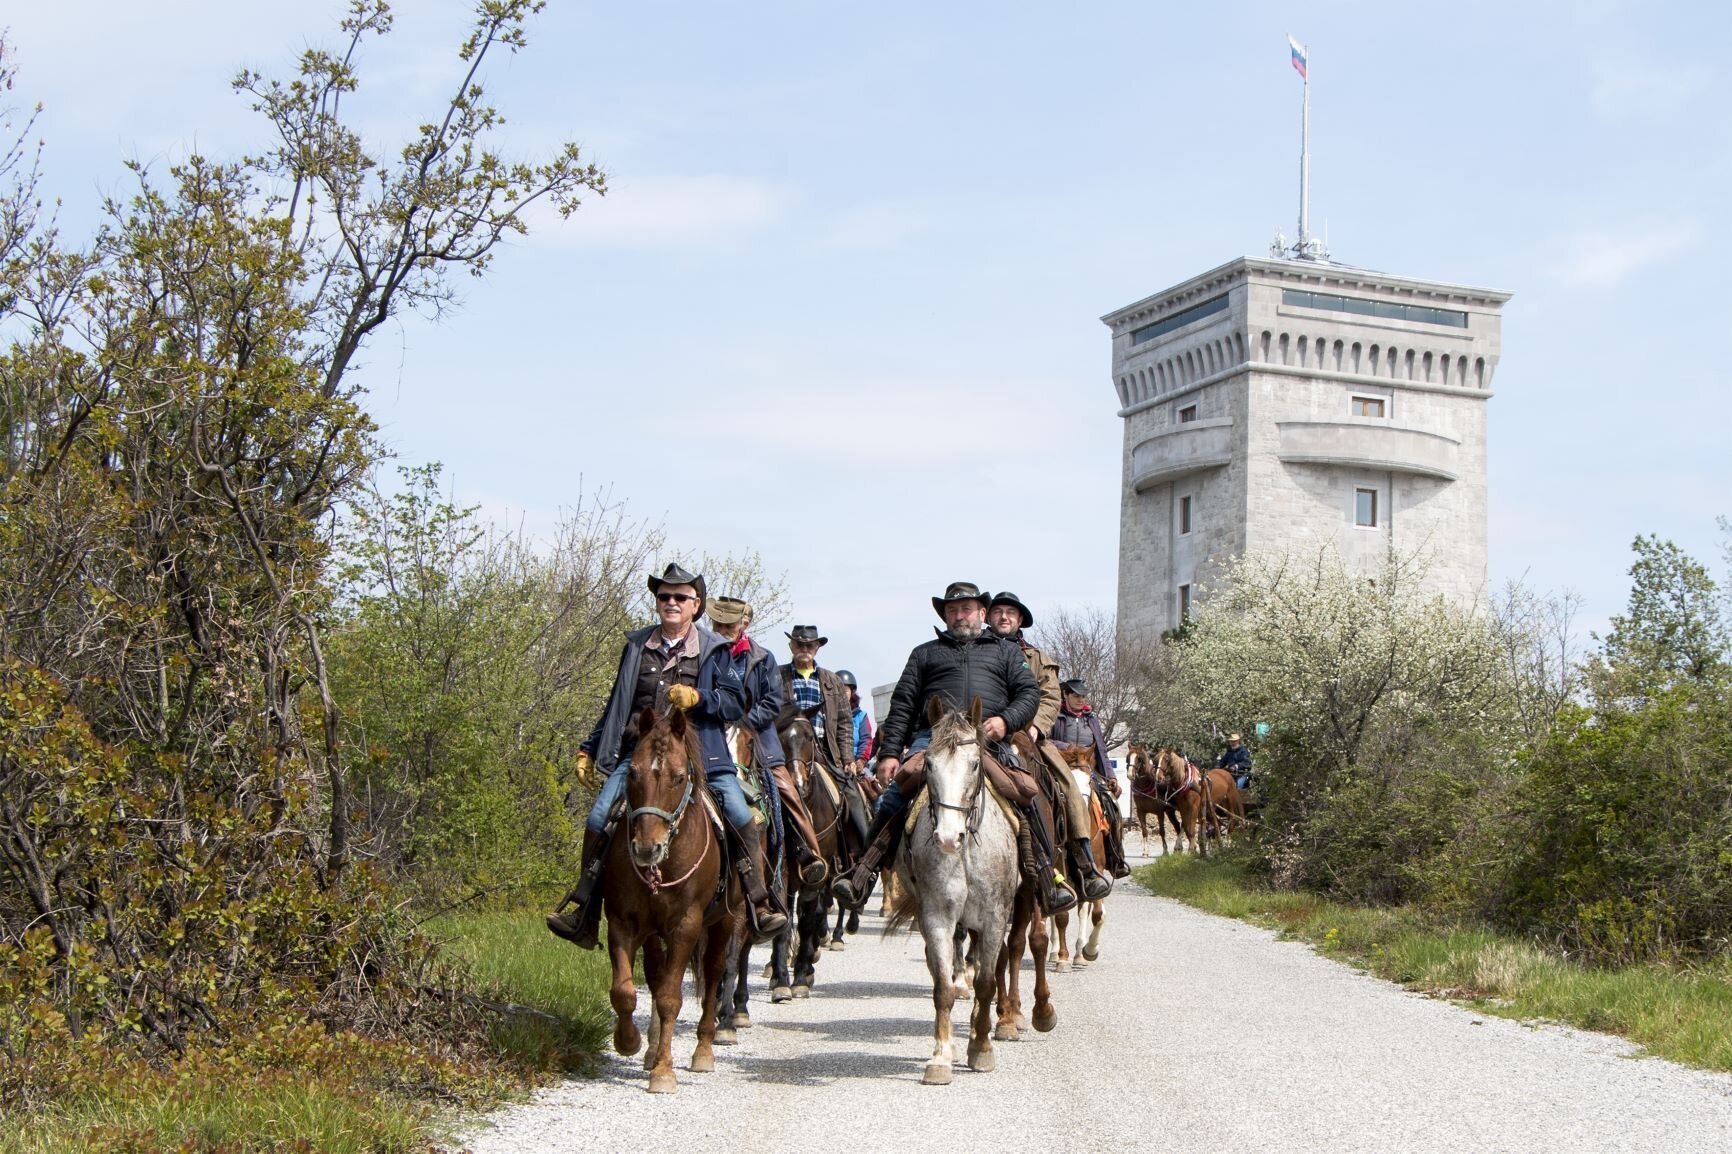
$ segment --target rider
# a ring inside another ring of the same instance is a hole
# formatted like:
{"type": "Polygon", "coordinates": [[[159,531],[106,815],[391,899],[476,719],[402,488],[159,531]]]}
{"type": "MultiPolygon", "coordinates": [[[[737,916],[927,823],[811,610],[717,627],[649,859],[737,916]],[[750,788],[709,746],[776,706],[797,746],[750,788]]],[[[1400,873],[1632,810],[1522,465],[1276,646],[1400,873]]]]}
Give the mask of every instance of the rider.
{"type": "Polygon", "coordinates": [[[1092,818],[1088,799],[1055,746],[1047,739],[1063,705],[1058,662],[1030,644],[1022,632],[1034,624],[1033,614],[1012,592],[995,593],[988,607],[987,623],[996,635],[1019,646],[1029,669],[1034,673],[1041,690],[1041,704],[1028,731],[1055,772],[1051,775],[1060,788],[1071,834],[1066,847],[1070,868],[1086,900],[1100,900],[1111,892],[1112,882],[1095,864],[1092,848],[1092,818]]]}
{"type": "Polygon", "coordinates": [[[1245,790],[1248,786],[1252,768],[1251,752],[1244,746],[1241,734],[1235,732],[1228,735],[1227,748],[1220,756],[1217,763],[1217,768],[1225,769],[1232,773],[1240,790],[1245,790]]]}
{"type": "Polygon", "coordinates": [[[648,586],[655,599],[659,624],[628,632],[609,700],[591,735],[580,745],[576,768],[580,780],[598,768],[606,778],[586,821],[580,879],[546,921],[551,932],[585,949],[596,949],[602,903],[598,891],[608,848],[617,826],[613,811],[625,794],[636,733],[631,723],[643,710],[670,707],[688,712],[697,735],[706,778],[736,836],[735,865],[741,875],[759,935],[772,935],[786,926],[786,917],[775,907],[763,880],[766,870],[754,812],[746,802],[725,737],[724,726],[746,715],[746,695],[739,670],[721,638],[696,623],[706,607],[705,579],[670,563],[660,576],[649,575],[648,586]],[[561,913],[568,903],[577,906],[570,914],[561,913]]]}
{"type": "MultiPolygon", "coordinates": [[[[797,625],[785,635],[789,641],[790,664],[781,667],[783,701],[776,728],[783,729],[797,716],[805,716],[812,722],[821,760],[836,771],[850,827],[864,846],[867,827],[865,802],[849,778],[854,759],[854,726],[848,686],[834,673],[817,665],[817,653],[829,641],[812,625],[797,625]]],[[[838,838],[838,853],[845,863],[852,857],[846,838],[838,838]]]]}
{"type": "MultiPolygon", "coordinates": [[[[863,901],[884,861],[892,859],[903,829],[903,817],[924,782],[924,757],[931,735],[923,726],[929,703],[936,698],[961,711],[978,699],[984,720],[979,727],[988,752],[1002,765],[1016,767],[1016,755],[1006,739],[1011,731],[1028,727],[1039,708],[1040,690],[1019,649],[985,629],[986,604],[991,598],[972,583],[955,582],[931,603],[948,627],[912,651],[893,694],[891,705],[877,740],[877,777],[888,785],[878,799],[869,848],[851,873],[834,882],[833,893],[846,907],[855,908],[863,901]],[[910,756],[908,766],[901,764],[905,749],[910,756]]],[[[1069,908],[1077,899],[1034,848],[1037,841],[1051,843],[1036,806],[1023,805],[1018,841],[1024,877],[1044,884],[1051,913],[1069,908]]]]}
{"type": "Polygon", "coordinates": [[[786,815],[797,834],[792,843],[803,883],[816,887],[826,879],[828,872],[810,817],[786,763],[774,720],[782,710],[782,682],[775,657],[746,634],[754,613],[749,603],[732,597],[716,597],[709,606],[709,617],[717,635],[728,644],[731,658],[739,666],[749,705],[744,721],[754,733],[758,764],[770,771],[786,815]]]}
{"type": "Polygon", "coordinates": [[[857,678],[849,670],[838,670],[837,677],[848,690],[853,722],[853,767],[862,767],[869,758],[873,736],[873,726],[870,714],[861,707],[857,678]]]}
{"type": "Polygon", "coordinates": [[[1102,727],[1088,700],[1088,688],[1084,679],[1074,678],[1062,682],[1063,705],[1052,733],[1053,744],[1061,750],[1080,745],[1091,746],[1095,750],[1094,785],[1109,827],[1104,840],[1109,867],[1115,877],[1127,877],[1130,871],[1124,859],[1122,821],[1117,802],[1122,790],[1117,771],[1108,755],[1102,727]]]}

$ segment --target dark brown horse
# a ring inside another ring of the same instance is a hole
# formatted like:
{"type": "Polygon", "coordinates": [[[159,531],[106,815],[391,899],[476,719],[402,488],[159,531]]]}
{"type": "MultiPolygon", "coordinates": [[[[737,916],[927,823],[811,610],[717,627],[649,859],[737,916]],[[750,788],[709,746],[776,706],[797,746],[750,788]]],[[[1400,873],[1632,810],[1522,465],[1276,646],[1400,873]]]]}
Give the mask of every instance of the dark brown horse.
{"type": "MultiPolygon", "coordinates": [[[[828,927],[825,909],[829,880],[814,886],[801,881],[790,834],[784,872],[787,879],[787,906],[793,917],[790,927],[775,939],[772,952],[772,1002],[808,997],[815,981],[815,962],[823,947],[828,927]],[[791,975],[789,964],[790,945],[793,953],[791,975]]],[[[830,866],[830,878],[842,872],[838,851],[843,821],[839,796],[825,766],[820,765],[817,738],[810,720],[798,715],[779,734],[788,766],[819,843],[819,856],[830,866]]]]}
{"type": "Polygon", "coordinates": [[[1161,793],[1176,809],[1181,824],[1181,841],[1188,842],[1193,852],[1205,854],[1205,839],[1211,835],[1223,841],[1245,821],[1243,802],[1231,773],[1221,769],[1201,770],[1175,749],[1163,748],[1156,753],[1156,777],[1161,793]]]}
{"type": "MultiPolygon", "coordinates": [[[[1052,1005],[1046,964],[1049,942],[1044,904],[1044,887],[1024,878],[1016,893],[1006,947],[999,955],[997,980],[998,994],[998,1016],[993,1035],[996,1040],[1013,1041],[1031,1024],[1022,1011],[1021,982],[1021,959],[1025,945],[1033,959],[1035,1005],[1032,1023],[1036,1030],[1047,1033],[1056,1027],[1057,1013],[1052,1005]]],[[[1047,764],[1031,739],[1024,733],[1013,734],[1013,743],[1024,765],[1035,769],[1036,774],[1047,764]]],[[[1045,781],[1034,802],[1041,810],[1049,829],[1055,829],[1055,810],[1048,792],[1053,783],[1045,781]]]]}
{"type": "Polygon", "coordinates": [[[1175,807],[1162,796],[1156,777],[1154,754],[1148,747],[1132,744],[1127,758],[1133,816],[1143,841],[1144,856],[1148,856],[1148,820],[1152,818],[1162,842],[1163,854],[1169,852],[1166,826],[1171,825],[1176,836],[1182,836],[1182,829],[1175,807]]]}
{"type": "Polygon", "coordinates": [[[671,1059],[671,1041],[681,1004],[683,975],[696,956],[702,1007],[691,1071],[712,1071],[718,990],[732,941],[744,935],[745,905],[738,880],[726,868],[722,844],[702,795],[706,788],[696,734],[680,711],[660,716],[646,709],[637,721],[639,736],[627,780],[625,836],[613,839],[602,886],[613,975],[611,999],[616,1015],[614,1046],[621,1055],[633,1056],[644,1042],[632,1018],[637,1004],[632,963],[641,948],[645,978],[652,994],[649,1047],[644,1060],[651,1093],[673,1092],[677,1086],[671,1059]]]}

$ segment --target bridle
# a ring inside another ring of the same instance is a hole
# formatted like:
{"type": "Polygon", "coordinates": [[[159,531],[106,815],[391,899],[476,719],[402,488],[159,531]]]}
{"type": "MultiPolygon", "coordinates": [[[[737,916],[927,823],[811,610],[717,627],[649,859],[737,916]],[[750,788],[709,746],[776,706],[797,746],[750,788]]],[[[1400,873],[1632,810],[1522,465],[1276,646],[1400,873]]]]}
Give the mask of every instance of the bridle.
{"type": "MultiPolygon", "coordinates": [[[[803,759],[790,759],[790,764],[795,771],[797,791],[802,801],[808,803],[808,819],[810,812],[810,803],[818,789],[817,774],[827,772],[822,765],[803,759]]],[[[821,828],[814,828],[815,835],[820,841],[837,827],[840,817],[841,806],[837,806],[829,824],[821,828]]]]}
{"type": "MultiPolygon", "coordinates": [[[[672,846],[679,833],[680,825],[695,796],[696,786],[696,765],[688,763],[685,787],[677,804],[672,812],[655,806],[642,806],[629,810],[626,821],[628,835],[636,820],[643,816],[659,817],[668,824],[668,833],[662,843],[666,848],[664,858],[672,853],[672,846]]],[[[653,895],[662,889],[679,886],[691,877],[707,856],[708,842],[706,837],[705,849],[697,854],[690,869],[672,882],[662,879],[659,862],[649,868],[647,875],[637,864],[636,858],[628,849],[627,856],[636,874],[653,895]]],[[[705,820],[702,824],[707,836],[709,831],[709,823],[705,820]]]]}
{"type": "MultiPolygon", "coordinates": [[[[967,814],[966,831],[970,836],[978,833],[984,809],[985,783],[984,767],[977,756],[972,783],[964,792],[963,800],[958,804],[944,802],[938,795],[929,776],[927,787],[933,826],[936,831],[938,810],[943,809],[967,814]]],[[[977,736],[953,742],[953,748],[971,745],[980,745],[977,736]]]]}

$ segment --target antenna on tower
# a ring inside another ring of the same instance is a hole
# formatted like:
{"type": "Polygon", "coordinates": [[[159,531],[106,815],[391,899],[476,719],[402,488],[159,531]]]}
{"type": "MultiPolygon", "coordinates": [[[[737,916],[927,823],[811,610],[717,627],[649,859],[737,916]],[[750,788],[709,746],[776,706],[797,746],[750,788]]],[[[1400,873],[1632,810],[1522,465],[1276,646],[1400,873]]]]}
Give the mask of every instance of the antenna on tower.
{"type": "Polygon", "coordinates": [[[1312,235],[1309,228],[1309,99],[1308,52],[1290,33],[1287,37],[1290,47],[1292,64],[1303,80],[1302,113],[1302,138],[1300,164],[1300,201],[1297,238],[1290,246],[1278,231],[1270,256],[1281,259],[1327,262],[1330,258],[1326,242],[1312,235]]]}

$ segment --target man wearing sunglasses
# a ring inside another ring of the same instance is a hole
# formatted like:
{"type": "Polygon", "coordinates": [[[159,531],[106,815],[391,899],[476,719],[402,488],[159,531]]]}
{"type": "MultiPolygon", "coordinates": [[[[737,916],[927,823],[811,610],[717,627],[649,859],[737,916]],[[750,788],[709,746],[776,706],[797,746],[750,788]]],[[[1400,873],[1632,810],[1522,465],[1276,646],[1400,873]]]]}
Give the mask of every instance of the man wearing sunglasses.
{"type": "Polygon", "coordinates": [[[766,868],[755,815],[737,781],[734,759],[726,744],[725,726],[746,716],[747,696],[739,668],[730,658],[728,644],[713,632],[698,625],[706,600],[704,579],[670,563],[660,577],[648,577],[659,624],[628,632],[616,679],[602,715],[576,757],[579,778],[597,769],[606,778],[586,821],[580,880],[547,920],[549,931],[585,949],[597,949],[601,907],[597,891],[614,830],[613,811],[625,792],[636,735],[632,721],[646,708],[661,711],[671,707],[686,711],[698,737],[706,778],[736,836],[735,861],[750,901],[757,936],[768,937],[787,926],[765,885],[766,868]],[[561,912],[568,903],[577,907],[569,914],[561,912]]]}

